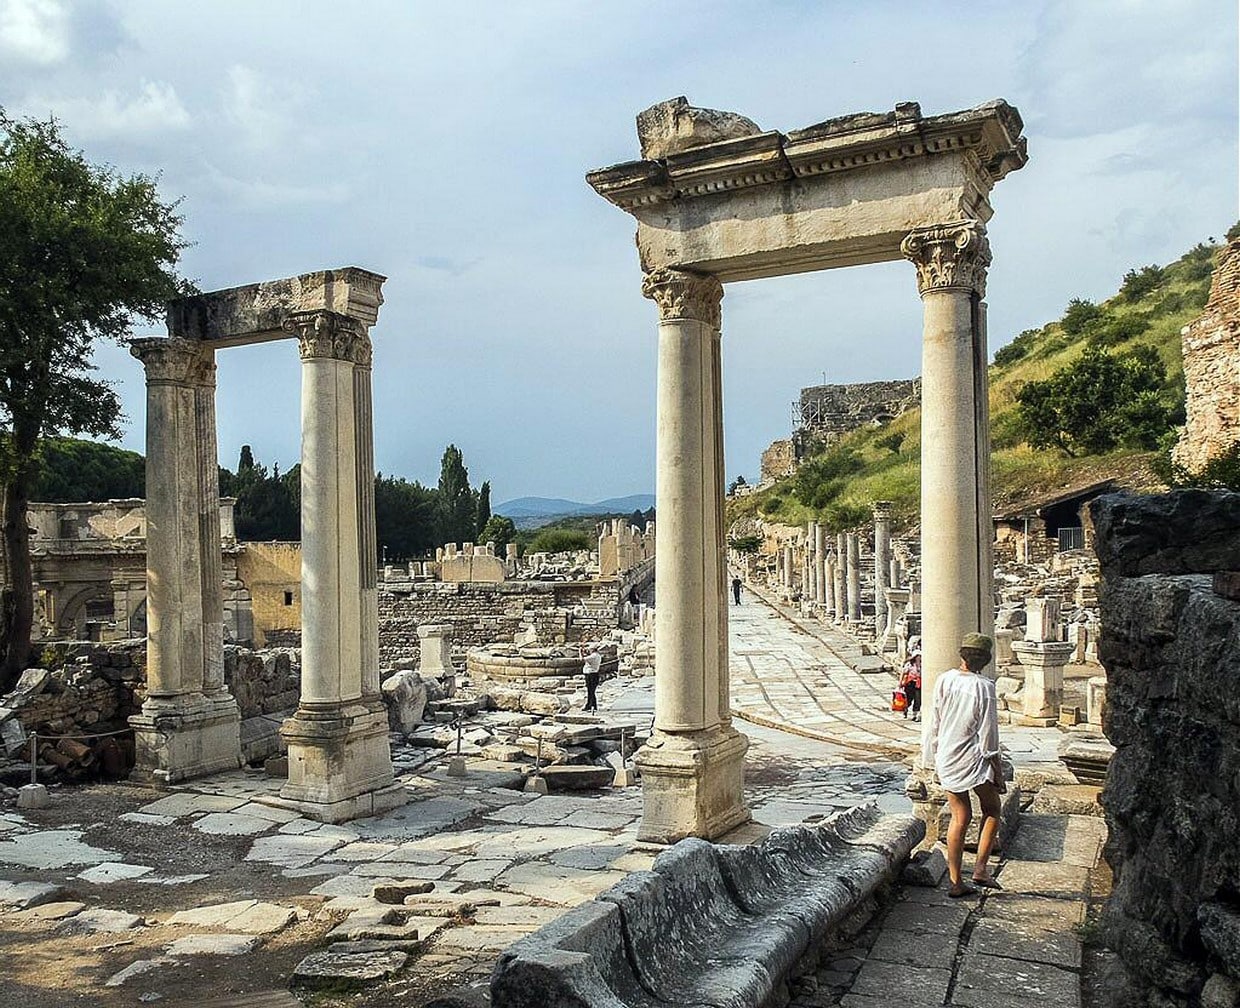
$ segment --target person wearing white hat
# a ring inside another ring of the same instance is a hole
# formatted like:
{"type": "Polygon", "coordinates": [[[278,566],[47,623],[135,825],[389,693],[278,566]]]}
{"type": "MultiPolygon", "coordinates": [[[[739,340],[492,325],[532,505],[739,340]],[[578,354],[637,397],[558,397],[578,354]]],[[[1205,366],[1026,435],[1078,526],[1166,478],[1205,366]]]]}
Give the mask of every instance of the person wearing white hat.
{"type": "Polygon", "coordinates": [[[987,864],[997,833],[1000,811],[1000,795],[1005,788],[1000,753],[995,684],[980,672],[990,664],[993,648],[991,637],[978,633],[965,634],[960,646],[961,666],[944,672],[936,681],[933,701],[923,734],[922,762],[925,767],[934,767],[943,788],[948,792],[951,820],[947,837],[947,858],[951,887],[948,894],[952,899],[975,894],[979,888],[1001,888],[989,875],[987,864]],[[972,817],[969,791],[977,793],[983,816],[971,886],[962,880],[962,860],[965,834],[972,817]]]}

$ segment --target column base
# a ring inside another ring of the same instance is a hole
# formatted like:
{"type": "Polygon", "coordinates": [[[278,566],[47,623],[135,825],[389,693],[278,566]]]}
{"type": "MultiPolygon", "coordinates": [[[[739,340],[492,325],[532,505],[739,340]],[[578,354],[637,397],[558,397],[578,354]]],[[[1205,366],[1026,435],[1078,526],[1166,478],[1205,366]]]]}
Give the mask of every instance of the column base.
{"type": "Polygon", "coordinates": [[[409,798],[404,786],[394,783],[386,711],[369,703],[354,700],[346,703],[303,703],[280,729],[288,748],[288,779],[278,798],[260,799],[266,804],[287,808],[318,821],[336,823],[377,814],[404,804],[409,798]]]}
{"type": "Polygon", "coordinates": [[[657,730],[637,754],[634,762],[641,774],[643,798],[643,814],[639,830],[639,841],[670,844],[689,836],[714,839],[750,820],[750,811],[743,800],[744,756],[748,746],[748,738],[729,726],[675,735],[657,730]]]}
{"type": "Polygon", "coordinates": [[[238,769],[242,763],[239,726],[240,720],[238,707],[231,695],[206,697],[196,693],[178,697],[147,699],[141,712],[128,719],[135,732],[136,761],[129,779],[140,782],[169,784],[224,770],[238,769]]]}

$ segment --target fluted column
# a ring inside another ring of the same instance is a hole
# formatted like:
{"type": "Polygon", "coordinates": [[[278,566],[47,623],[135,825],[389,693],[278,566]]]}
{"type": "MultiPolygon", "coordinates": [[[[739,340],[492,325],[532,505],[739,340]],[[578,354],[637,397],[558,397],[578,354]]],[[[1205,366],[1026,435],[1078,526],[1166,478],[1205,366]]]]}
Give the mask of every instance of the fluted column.
{"type": "Polygon", "coordinates": [[[356,450],[361,600],[361,618],[359,622],[361,669],[361,694],[369,703],[382,705],[379,689],[379,647],[377,585],[378,546],[376,527],[372,389],[372,350],[369,341],[359,349],[354,365],[354,426],[356,450]]]}
{"type": "Polygon", "coordinates": [[[825,525],[820,522],[814,524],[815,536],[815,558],[814,571],[815,591],[814,596],[816,601],[823,605],[827,603],[828,590],[827,583],[827,534],[825,525]]]}
{"type": "Polygon", "coordinates": [[[211,353],[195,340],[152,338],[133,341],[131,351],[144,365],[147,380],[146,507],[147,529],[147,698],[140,713],[130,720],[135,730],[136,778],[169,783],[241,764],[237,707],[222,685],[222,598],[217,465],[214,428],[214,366],[211,353]]]}
{"type": "MultiPolygon", "coordinates": [[[[660,317],[658,363],[656,579],[659,594],[656,615],[655,735],[641,751],[644,810],[640,836],[654,840],[673,840],[690,835],[716,837],[749,817],[741,796],[745,739],[729,726],[728,698],[726,568],[723,514],[723,468],[720,321],[721,284],[713,277],[666,269],[647,274],[642,293],[657,303],[660,317]]],[[[790,558],[785,555],[785,576],[791,575],[790,558]]]]}
{"type": "Polygon", "coordinates": [[[874,558],[875,582],[874,586],[875,608],[875,634],[882,634],[886,627],[887,602],[885,592],[889,585],[890,547],[892,515],[892,504],[888,501],[878,501],[873,505],[874,523],[875,521],[874,558]]]}
{"type": "Polygon", "coordinates": [[[331,311],[294,312],[282,324],[297,339],[302,362],[302,451],[301,472],[302,584],[302,662],[301,695],[297,711],[281,728],[288,745],[289,775],[280,798],[309,817],[340,822],[404,803],[405,793],[393,783],[386,715],[370,687],[377,687],[377,648],[368,622],[365,602],[367,583],[374,590],[374,563],[365,561],[374,533],[363,514],[373,506],[369,434],[356,429],[369,418],[369,377],[357,370],[370,371],[371,345],[364,327],[356,319],[331,311]]]}
{"type": "Polygon", "coordinates": [[[838,611],[839,605],[837,590],[837,570],[836,555],[832,552],[827,554],[824,563],[825,593],[825,608],[834,617],[838,611]]]}
{"type": "Polygon", "coordinates": [[[993,622],[989,592],[992,562],[986,421],[988,388],[982,299],[990,253],[984,229],[978,221],[966,220],[912,231],[903,242],[902,252],[915,264],[924,313],[922,385],[921,592],[924,686],[925,697],[932,698],[936,676],[959,663],[958,649],[961,636],[970,631],[990,632],[993,622]]]}

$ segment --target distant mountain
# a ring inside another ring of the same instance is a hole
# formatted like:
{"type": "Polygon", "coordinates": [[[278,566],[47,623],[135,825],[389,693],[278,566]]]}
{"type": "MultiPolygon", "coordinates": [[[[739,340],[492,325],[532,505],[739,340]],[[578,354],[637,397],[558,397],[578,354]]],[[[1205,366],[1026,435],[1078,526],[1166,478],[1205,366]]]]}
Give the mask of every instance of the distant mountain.
{"type": "Polygon", "coordinates": [[[492,512],[511,518],[520,527],[535,527],[563,517],[610,514],[628,514],[635,510],[645,511],[655,506],[655,497],[651,494],[636,494],[623,497],[609,499],[590,504],[562,499],[535,497],[524,497],[493,505],[492,512]]]}

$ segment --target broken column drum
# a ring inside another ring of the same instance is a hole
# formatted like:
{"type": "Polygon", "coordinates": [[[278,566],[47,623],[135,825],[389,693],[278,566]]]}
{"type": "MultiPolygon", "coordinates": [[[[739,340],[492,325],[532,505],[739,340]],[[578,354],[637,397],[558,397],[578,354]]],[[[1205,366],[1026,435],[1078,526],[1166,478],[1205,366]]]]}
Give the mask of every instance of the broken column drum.
{"type": "Polygon", "coordinates": [[[659,614],[659,639],[655,740],[643,780],[646,802],[641,835],[668,841],[691,833],[714,838],[745,815],[740,795],[740,739],[723,759],[720,748],[703,736],[701,757],[670,760],[653,754],[710,727],[675,726],[682,711],[681,688],[704,715],[726,682],[726,620],[713,612],[724,600],[708,586],[719,569],[724,545],[714,522],[723,488],[720,460],[719,295],[727,282],[909,258],[917,264],[926,317],[925,399],[940,399],[926,415],[923,436],[923,529],[943,528],[958,519],[972,524],[958,535],[943,537],[925,553],[924,596],[938,596],[927,615],[928,672],[941,664],[964,630],[988,629],[979,612],[984,585],[978,571],[989,562],[989,538],[980,536],[982,514],[989,520],[984,448],[986,375],[979,301],[978,273],[954,264],[979,262],[992,185],[1027,161],[1019,114],[1003,100],[947,115],[923,117],[916,103],[903,103],[892,112],[851,114],[788,133],[765,131],[743,115],[696,108],[682,97],[653,106],[638,116],[641,159],[588,173],[594,190],[636,219],[638,252],[648,294],[660,307],[658,457],[660,522],[657,553],[660,610],[692,602],[701,591],[704,609],[685,616],[659,614]],[[975,573],[943,591],[960,570],[975,573]],[[725,655],[721,665],[704,662],[707,653],[725,655]],[[942,405],[956,401],[963,420],[942,405]],[[930,391],[931,373],[942,387],[930,391]]]}

